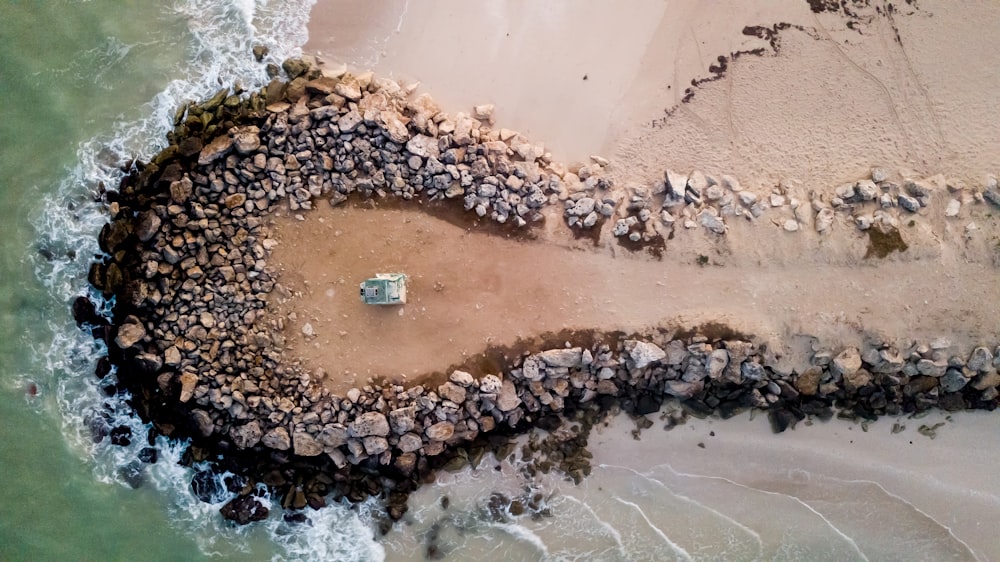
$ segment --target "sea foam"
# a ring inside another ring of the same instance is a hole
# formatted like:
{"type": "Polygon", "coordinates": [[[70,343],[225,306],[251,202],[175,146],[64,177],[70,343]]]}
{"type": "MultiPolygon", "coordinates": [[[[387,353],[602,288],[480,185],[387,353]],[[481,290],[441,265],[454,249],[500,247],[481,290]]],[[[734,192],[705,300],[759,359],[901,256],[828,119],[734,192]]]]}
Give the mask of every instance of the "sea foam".
{"type": "MultiPolygon", "coordinates": [[[[179,0],[164,6],[165,16],[185,20],[188,34],[169,47],[184,50],[183,62],[166,86],[145,104],[138,120],[113,122],[77,148],[77,163],[45,200],[34,222],[38,244],[52,258],[31,257],[36,275],[55,303],[66,303],[66,314],[46,319],[52,344],[36,352],[45,359],[45,372],[36,375],[39,393],[48,399],[36,401],[41,415],[57,415],[70,448],[92,464],[95,481],[128,486],[146,485],[158,490],[175,526],[192,536],[206,556],[247,552],[250,535],[265,533],[275,559],[384,559],[384,550],[372,539],[371,506],[353,510],[338,502],[318,512],[309,512],[310,523],[289,525],[276,513],[259,527],[235,528],[221,518],[218,510],[232,496],[220,496],[211,503],[200,502],[190,491],[191,478],[200,467],[184,467],[179,464],[185,444],[157,437],[158,463],[146,465],[136,459],[141,449],[148,446],[146,436],[150,427],[135,416],[125,396],[105,397],[93,374],[97,359],[107,350],[75,325],[69,315],[69,303],[80,294],[90,297],[105,314],[114,304],[101,298],[87,282],[87,272],[93,257],[100,254],[96,236],[109,217],[94,199],[102,186],[114,190],[124,174],[120,168],[134,158],[148,160],[166,145],[166,135],[172,128],[176,109],[186,102],[208,98],[221,88],[240,83],[248,91],[264,86],[268,79],[264,62],[278,63],[298,54],[307,37],[306,25],[313,0],[179,0]],[[131,430],[130,445],[118,446],[98,437],[112,428],[125,426],[131,430]],[[270,52],[262,64],[251,55],[253,45],[265,45],[270,52]]],[[[116,40],[114,53],[128,53],[130,46],[116,40]]],[[[277,505],[265,494],[261,501],[270,508],[277,505]]]]}

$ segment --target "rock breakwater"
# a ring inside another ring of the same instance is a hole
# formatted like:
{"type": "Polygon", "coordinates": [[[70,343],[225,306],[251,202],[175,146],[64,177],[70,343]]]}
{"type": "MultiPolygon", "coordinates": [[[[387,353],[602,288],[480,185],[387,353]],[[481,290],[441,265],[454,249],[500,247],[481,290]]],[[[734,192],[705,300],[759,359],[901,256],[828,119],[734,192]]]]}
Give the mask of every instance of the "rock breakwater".
{"type": "MultiPolygon", "coordinates": [[[[238,476],[226,483],[234,497],[222,513],[242,524],[268,515],[255,496],[260,482],[274,490],[289,510],[323,506],[331,495],[358,501],[372,495],[387,496],[394,520],[404,513],[406,495],[441,467],[477,461],[488,449],[502,455],[510,436],[537,427],[554,431],[568,419],[587,427],[598,413],[618,406],[638,416],[657,411],[665,400],[679,400],[692,414],[730,417],[749,408],[767,411],[777,432],[808,416],[871,418],[941,408],[996,408],[1000,349],[979,347],[963,358],[936,344],[901,347],[877,341],[865,349],[819,350],[806,370],[787,370],[773,351],[744,337],[670,333],[566,335],[566,344],[527,354],[510,353],[506,367],[489,374],[452,370],[440,384],[373,383],[336,397],[321,384],[320,375],[299,368],[283,354],[282,322],[268,313],[268,303],[281,284],[267,262],[272,244],[267,216],[279,208],[302,214],[317,205],[394,198],[435,212],[461,208],[472,221],[489,221],[512,233],[542,223],[546,208],[563,201],[570,224],[591,228],[619,212],[619,199],[578,195],[612,188],[599,162],[570,171],[517,132],[492,128],[492,107],[478,105],[471,114],[446,115],[431,99],[393,81],[318,67],[295,59],[283,66],[288,80],[276,79],[260,92],[221,91],[209,101],[180,108],[168,148],[147,163],[135,162],[117,190],[102,194],[112,220],[99,234],[104,255],[91,268],[90,283],[113,302],[111,319],[100,318],[93,303],[82,297],[74,303],[75,318],[108,344],[108,357],[97,366],[109,392],[130,392],[137,412],[165,436],[191,439],[190,460],[209,460],[238,476]]],[[[585,459],[564,462],[564,469],[577,480],[588,471],[585,459]]],[[[684,178],[686,198],[693,179],[706,193],[716,186],[695,174],[684,178]]],[[[750,196],[729,187],[744,206],[750,196]]],[[[670,173],[664,186],[681,185],[670,173]]],[[[631,206],[642,222],[645,207],[631,206]]]]}

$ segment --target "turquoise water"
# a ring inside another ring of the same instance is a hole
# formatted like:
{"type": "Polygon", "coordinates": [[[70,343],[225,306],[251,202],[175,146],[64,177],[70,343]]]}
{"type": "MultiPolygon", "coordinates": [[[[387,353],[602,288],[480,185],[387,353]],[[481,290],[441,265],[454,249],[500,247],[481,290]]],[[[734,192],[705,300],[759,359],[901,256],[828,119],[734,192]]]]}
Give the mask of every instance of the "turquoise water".
{"type": "Polygon", "coordinates": [[[0,518],[0,560],[192,560],[218,554],[227,559],[268,559],[274,556],[294,556],[300,539],[290,530],[276,540],[281,524],[236,530],[219,521],[217,506],[195,503],[185,489],[190,474],[176,466],[177,452],[160,443],[160,461],[147,467],[135,464],[135,447],[143,447],[144,428],[121,412],[120,418],[134,427],[133,449],[93,444],[84,420],[103,407],[92,368],[101,351],[75,328],[67,306],[75,296],[86,292],[86,266],[96,250],[93,238],[104,219],[88,195],[101,179],[114,186],[115,164],[132,155],[149,156],[159,148],[174,107],[183,100],[201,97],[236,79],[249,86],[264,80],[263,66],[252,61],[249,49],[256,42],[270,46],[275,60],[294,54],[303,40],[310,1],[230,1],[178,0],[165,3],[121,0],[43,1],[6,0],[0,7],[0,464],[4,476],[0,518]],[[140,466],[140,484],[135,490],[121,474],[126,466],[140,466]]]}

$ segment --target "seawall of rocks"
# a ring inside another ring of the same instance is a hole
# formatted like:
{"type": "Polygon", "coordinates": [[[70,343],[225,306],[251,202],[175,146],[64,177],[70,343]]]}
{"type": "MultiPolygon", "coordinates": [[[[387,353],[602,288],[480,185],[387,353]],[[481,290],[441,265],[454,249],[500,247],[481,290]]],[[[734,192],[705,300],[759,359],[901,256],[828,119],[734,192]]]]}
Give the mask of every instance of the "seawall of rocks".
{"type": "MultiPolygon", "coordinates": [[[[733,335],[610,334],[570,337],[565,345],[511,358],[506,369],[477,378],[459,369],[435,385],[372,384],[340,396],[331,395],[314,376],[283,361],[277,325],[266,307],[278,279],[267,263],[270,248],[265,217],[281,205],[298,214],[318,204],[340,205],[350,200],[396,198],[426,208],[463,208],[469,217],[524,230],[541,221],[544,207],[562,203],[584,228],[621,211],[620,202],[569,195],[610,189],[595,160],[594,169],[570,171],[517,132],[493,128],[491,105],[449,117],[428,97],[392,81],[313,66],[308,61],[290,60],[283,65],[287,80],[276,79],[260,92],[221,91],[210,100],[180,108],[169,146],[149,163],[133,162],[119,189],[102,194],[111,218],[99,236],[105,256],[91,267],[90,283],[108,298],[114,297],[112,318],[103,318],[85,297],[74,302],[74,317],[108,345],[108,357],[97,366],[108,392],[130,392],[135,410],[165,436],[192,439],[191,460],[209,459],[239,475],[223,514],[242,523],[267,516],[253,485],[265,482],[292,509],[322,506],[330,495],[359,500],[371,495],[389,495],[392,517],[402,516],[406,495],[442,465],[504,449],[506,437],[536,427],[555,429],[567,419],[592,423],[594,413],[618,406],[637,415],[655,412],[666,398],[680,400],[691,413],[729,417],[750,408],[767,410],[777,432],[808,416],[843,415],[868,419],[940,407],[949,410],[998,406],[1000,350],[979,346],[967,357],[956,357],[935,344],[898,349],[889,342],[874,342],[869,348],[819,351],[803,372],[785,371],[767,348],[733,335]]],[[[684,197],[701,183],[698,173],[684,178],[684,197]]],[[[586,472],[586,463],[573,461],[563,467],[578,477],[586,472]]],[[[196,477],[194,492],[202,493],[207,479],[196,477]]],[[[664,185],[680,193],[670,173],[664,185]]]]}

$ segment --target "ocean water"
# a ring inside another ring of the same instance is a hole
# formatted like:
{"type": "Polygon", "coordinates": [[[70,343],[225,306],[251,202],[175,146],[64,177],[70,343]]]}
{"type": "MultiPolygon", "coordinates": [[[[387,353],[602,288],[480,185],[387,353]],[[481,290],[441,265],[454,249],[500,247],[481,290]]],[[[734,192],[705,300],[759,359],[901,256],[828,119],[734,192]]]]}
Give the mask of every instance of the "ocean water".
{"type": "Polygon", "coordinates": [[[558,560],[858,560],[873,559],[982,560],[1000,557],[1000,549],[979,523],[1000,517],[1000,482],[961,463],[962,443],[978,443],[969,463],[993,468],[1000,459],[1000,433],[993,418],[971,416],[944,433],[935,446],[912,429],[891,442],[891,459],[839,454],[857,441],[873,452],[886,445],[872,436],[889,434],[890,422],[878,422],[870,434],[843,422],[769,440],[761,421],[698,422],[666,432],[655,426],[634,442],[629,421],[621,418],[595,437],[594,475],[578,487],[553,475],[537,479],[522,478],[517,464],[488,458],[479,469],[445,475],[413,496],[410,513],[387,537],[375,541],[371,514],[378,506],[334,506],[309,514],[309,525],[285,525],[277,513],[263,524],[237,529],[221,521],[218,511],[226,496],[211,504],[198,503],[187,490],[192,471],[177,465],[182,445],[158,441],[159,462],[147,466],[135,460],[146,430],[122,404],[102,397],[92,370],[102,350],[76,328],[68,311],[73,297],[87,292],[86,273],[103,217],[89,195],[102,182],[115,186],[117,164],[132,156],[149,157],[159,149],[178,103],[207,96],[234,80],[251,87],[264,82],[264,68],[248,55],[253,44],[268,45],[274,63],[299,52],[311,0],[171,0],[163,3],[120,0],[7,1],[0,6],[0,463],[4,501],[0,502],[0,560],[195,560],[200,559],[423,560],[430,544],[449,559],[558,560]],[[101,423],[130,425],[134,438],[127,448],[94,441],[90,427],[101,423]],[[538,515],[487,508],[495,491],[516,499],[538,498],[538,515]],[[821,438],[840,445],[822,455],[821,438]]]}

